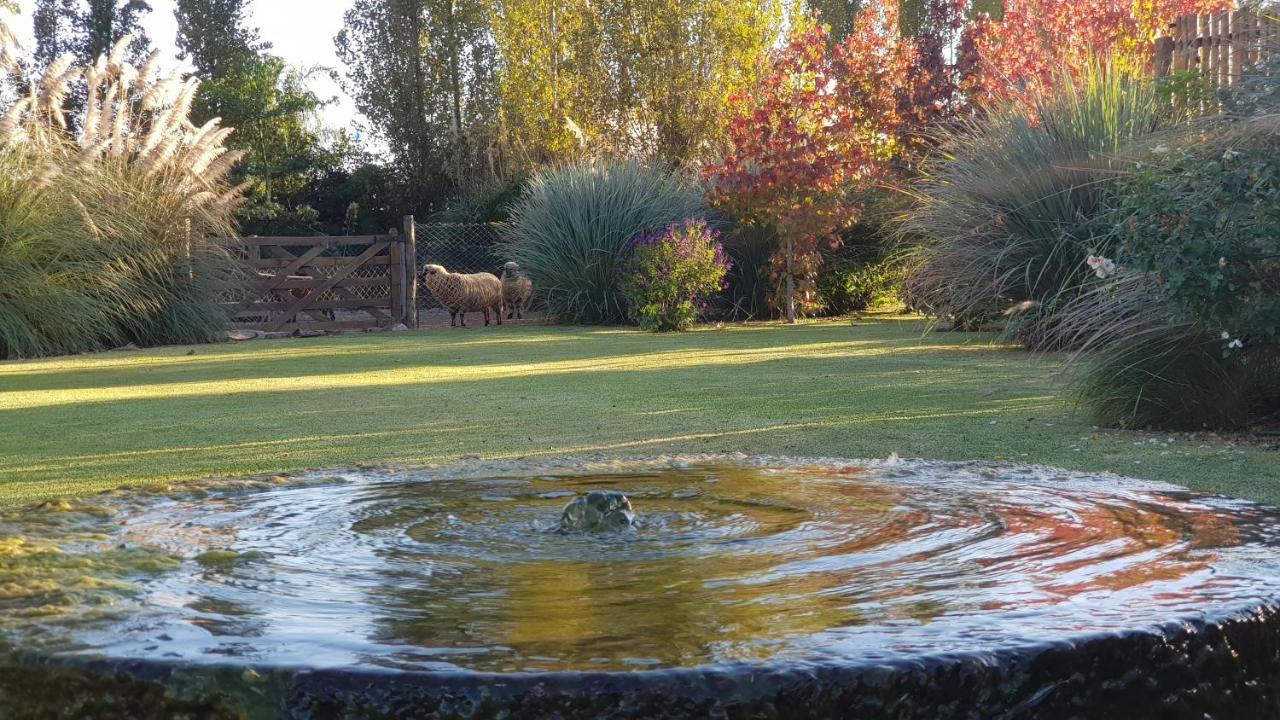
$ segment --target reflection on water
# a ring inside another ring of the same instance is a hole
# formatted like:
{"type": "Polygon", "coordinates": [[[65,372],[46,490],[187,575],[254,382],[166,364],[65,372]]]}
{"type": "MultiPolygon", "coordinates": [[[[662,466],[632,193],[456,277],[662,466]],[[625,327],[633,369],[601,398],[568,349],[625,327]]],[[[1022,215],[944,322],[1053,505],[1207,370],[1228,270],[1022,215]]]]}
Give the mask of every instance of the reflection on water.
{"type": "Polygon", "coordinates": [[[134,577],[135,592],[93,623],[73,614],[47,622],[64,626],[56,647],[85,648],[115,656],[330,666],[365,664],[404,669],[549,670],[622,670],[768,660],[888,659],[922,653],[985,650],[1091,632],[1141,628],[1271,596],[1276,588],[1275,515],[1253,506],[1110,477],[1090,479],[1037,469],[930,463],[856,466],[825,462],[731,463],[722,459],[691,465],[654,461],[520,472],[516,466],[394,473],[348,473],[343,482],[293,485],[127,504],[97,545],[78,540],[82,552],[99,552],[107,544],[183,558],[181,565],[134,577]],[[559,516],[568,498],[592,490],[615,490],[630,496],[638,517],[637,527],[614,533],[557,533],[559,516]]]}

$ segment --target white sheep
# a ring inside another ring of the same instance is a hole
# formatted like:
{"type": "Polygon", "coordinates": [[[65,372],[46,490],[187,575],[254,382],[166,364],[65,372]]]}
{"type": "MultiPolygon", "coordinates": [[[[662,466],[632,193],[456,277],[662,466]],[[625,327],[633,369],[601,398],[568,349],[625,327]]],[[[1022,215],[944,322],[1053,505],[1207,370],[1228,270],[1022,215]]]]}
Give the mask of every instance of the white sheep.
{"type": "Polygon", "coordinates": [[[497,324],[502,324],[503,301],[503,288],[501,280],[491,273],[459,274],[449,272],[441,265],[427,264],[423,269],[424,282],[431,293],[441,305],[450,311],[452,326],[465,326],[465,313],[483,311],[486,327],[490,324],[489,312],[494,310],[497,324]]]}
{"type": "Polygon", "coordinates": [[[504,264],[501,279],[503,287],[503,298],[508,311],[507,319],[523,319],[523,312],[527,311],[533,294],[533,282],[521,272],[519,265],[512,261],[504,264]]]}

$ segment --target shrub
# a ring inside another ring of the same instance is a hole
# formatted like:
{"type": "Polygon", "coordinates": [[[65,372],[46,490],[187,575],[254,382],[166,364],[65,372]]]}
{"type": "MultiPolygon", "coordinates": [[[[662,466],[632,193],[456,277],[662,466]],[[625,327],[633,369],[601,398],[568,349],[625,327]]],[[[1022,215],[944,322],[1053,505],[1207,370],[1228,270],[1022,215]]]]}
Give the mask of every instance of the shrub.
{"type": "Polygon", "coordinates": [[[82,71],[60,61],[49,68],[31,96],[18,99],[0,124],[0,357],[28,357],[93,350],[131,342],[141,345],[208,341],[228,320],[217,299],[237,278],[235,264],[211,237],[233,234],[232,217],[241,195],[224,180],[238,156],[222,146],[228,133],[212,124],[196,129],[186,119],[196,84],[153,79],[146,68],[140,73],[119,60],[120,51],[82,71]],[[78,119],[79,134],[74,139],[63,124],[61,104],[72,83],[82,75],[88,92],[85,115],[78,119]]]}
{"type": "Polygon", "coordinates": [[[825,269],[819,280],[818,289],[826,313],[832,316],[899,306],[904,272],[902,266],[895,261],[886,259],[875,262],[832,266],[825,269]]]}
{"type": "Polygon", "coordinates": [[[679,173],[630,160],[612,163],[575,165],[538,172],[519,201],[511,209],[507,235],[500,251],[519,264],[533,279],[549,315],[561,321],[587,323],[614,323],[626,321],[626,307],[617,285],[635,238],[683,219],[705,217],[707,212],[700,188],[679,173]]]}
{"type": "Polygon", "coordinates": [[[1280,412],[1280,204],[1280,141],[1274,114],[1240,120],[1220,117],[1165,139],[1117,184],[1110,198],[1119,241],[1117,274],[1083,297],[1064,319],[1064,327],[1091,352],[1081,383],[1081,395],[1103,421],[1129,426],[1239,428],[1255,416],[1280,412]]]}
{"type": "Polygon", "coordinates": [[[1016,326],[1025,341],[1036,344],[1060,302],[1074,294],[1089,272],[1083,262],[1089,254],[1109,252],[1109,228],[1101,221],[1106,187],[1128,144],[1170,123],[1170,111],[1155,85],[1141,73],[1114,63],[1098,63],[1079,75],[1061,73],[1053,90],[1022,102],[993,107],[988,113],[965,120],[941,134],[939,155],[915,189],[916,206],[902,217],[901,232],[907,241],[916,243],[904,289],[912,306],[964,326],[1000,318],[1003,313],[1032,309],[1016,326]]]}
{"type": "Polygon", "coordinates": [[[731,261],[731,266],[726,276],[727,290],[722,296],[722,316],[732,320],[752,320],[773,317],[773,308],[769,301],[772,258],[778,243],[776,236],[769,228],[757,225],[739,224],[723,236],[723,243],[731,261]]]}
{"type": "Polygon", "coordinates": [[[661,232],[644,236],[636,241],[633,255],[627,266],[621,285],[631,316],[643,329],[656,332],[686,330],[696,322],[706,297],[724,288],[725,277],[731,263],[718,240],[718,233],[708,228],[706,220],[688,220],[683,223],[670,225],[661,232]]]}
{"type": "Polygon", "coordinates": [[[503,222],[508,220],[511,206],[519,199],[526,186],[526,177],[518,177],[513,179],[488,182],[465,188],[449,200],[443,210],[432,217],[430,222],[447,223],[480,223],[503,222]]]}

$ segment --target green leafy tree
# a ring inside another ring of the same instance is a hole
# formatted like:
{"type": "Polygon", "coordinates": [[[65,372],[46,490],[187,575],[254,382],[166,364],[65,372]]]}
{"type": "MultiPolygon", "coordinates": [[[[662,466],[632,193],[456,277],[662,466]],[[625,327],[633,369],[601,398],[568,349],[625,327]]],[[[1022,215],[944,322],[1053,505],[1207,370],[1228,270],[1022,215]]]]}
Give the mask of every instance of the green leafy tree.
{"type": "Polygon", "coordinates": [[[325,103],[308,87],[312,73],[291,68],[280,58],[266,51],[270,46],[260,41],[257,30],[248,25],[244,0],[179,0],[175,13],[178,23],[178,49],[192,63],[202,83],[192,116],[197,124],[216,118],[237,129],[228,144],[246,152],[235,179],[245,184],[247,201],[238,211],[244,232],[251,234],[305,234],[324,230],[325,220],[313,206],[314,185],[327,177],[341,161],[334,152],[325,147],[313,116],[325,103]]]}
{"type": "Polygon", "coordinates": [[[140,22],[152,10],[147,0],[37,0],[32,15],[35,40],[35,67],[44,67],[62,55],[71,54],[79,65],[90,65],[100,56],[109,52],[122,37],[129,35],[134,39],[129,47],[128,60],[140,65],[152,51],[151,44],[140,22]]]}
{"type": "Polygon", "coordinates": [[[782,4],[774,0],[606,0],[503,0],[494,7],[494,30],[502,71],[500,89],[503,130],[515,155],[525,166],[584,155],[638,155],[679,163],[714,158],[723,146],[725,121],[729,115],[728,98],[751,87],[760,73],[759,59],[776,39],[783,19],[782,4]]]}
{"type": "Polygon", "coordinates": [[[175,11],[178,26],[177,45],[180,57],[188,60],[195,66],[197,76],[206,81],[221,78],[241,70],[240,65],[246,58],[256,56],[269,49],[270,45],[261,41],[258,31],[246,23],[247,0],[177,0],[175,11]]]}
{"type": "Polygon", "coordinates": [[[345,84],[360,110],[390,150],[396,170],[413,191],[414,209],[424,214],[454,188],[473,182],[492,180],[502,175],[502,158],[494,142],[496,63],[486,0],[357,0],[346,16],[346,25],[335,40],[338,54],[345,67],[345,84]]]}

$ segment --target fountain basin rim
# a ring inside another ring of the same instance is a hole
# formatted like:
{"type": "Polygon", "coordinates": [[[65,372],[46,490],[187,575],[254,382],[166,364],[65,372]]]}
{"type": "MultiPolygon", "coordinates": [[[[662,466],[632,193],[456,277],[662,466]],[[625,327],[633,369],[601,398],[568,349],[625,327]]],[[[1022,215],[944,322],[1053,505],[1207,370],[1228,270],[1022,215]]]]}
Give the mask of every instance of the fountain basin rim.
{"type": "Polygon", "coordinates": [[[998,662],[1110,639],[1131,639],[1142,636],[1158,638],[1186,631],[1197,632],[1226,623],[1251,620],[1268,613],[1280,614],[1280,595],[1279,591],[1276,598],[1243,600],[1233,607],[1219,608],[1196,617],[1176,617],[1150,627],[1107,631],[1090,631],[1059,636],[1049,640],[998,647],[990,650],[920,653],[908,658],[877,660],[862,660],[855,657],[825,660],[710,663],[691,667],[645,669],[642,665],[629,670],[536,671],[478,671],[463,669],[436,670],[400,669],[373,665],[321,666],[268,663],[256,665],[252,662],[193,662],[187,658],[116,658],[91,652],[79,653],[72,651],[53,653],[36,652],[0,646],[0,666],[8,659],[26,663],[86,666],[109,664],[242,671],[250,669],[289,673],[335,673],[359,675],[436,678],[475,678],[485,680],[508,678],[565,678],[639,676],[665,677],[694,676],[749,672],[793,672],[835,670],[901,670],[916,666],[987,659],[998,662]]]}

